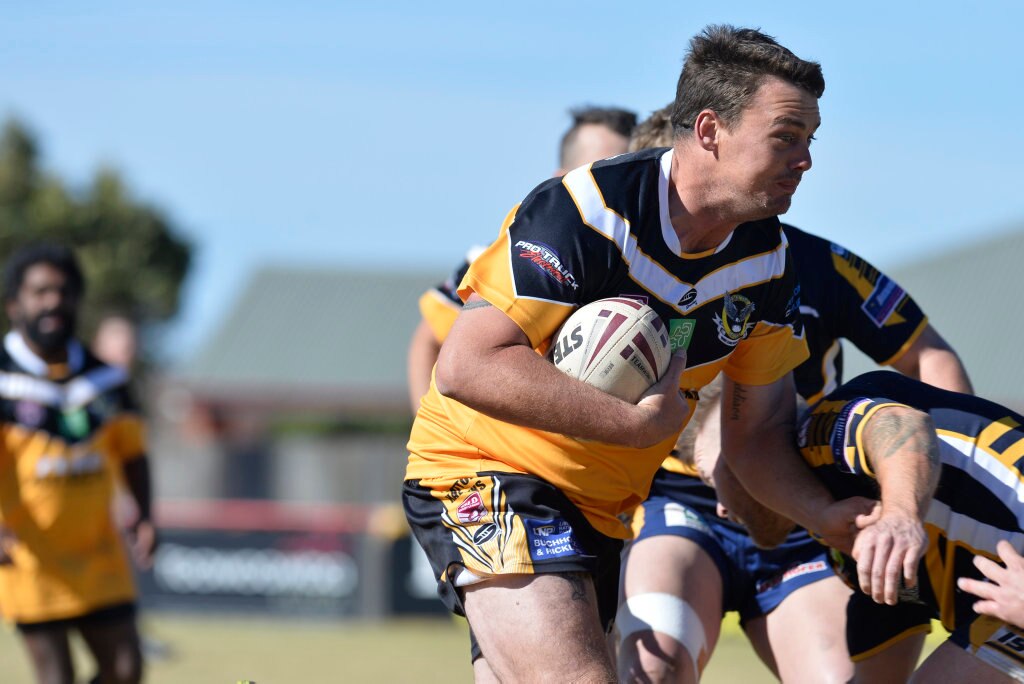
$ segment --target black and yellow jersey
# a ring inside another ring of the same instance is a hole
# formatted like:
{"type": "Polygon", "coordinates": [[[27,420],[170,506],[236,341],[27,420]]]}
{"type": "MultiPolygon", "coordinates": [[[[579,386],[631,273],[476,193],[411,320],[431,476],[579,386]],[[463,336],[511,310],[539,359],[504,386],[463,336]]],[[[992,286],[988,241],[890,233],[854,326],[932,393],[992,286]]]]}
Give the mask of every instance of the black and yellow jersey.
{"type": "MultiPolygon", "coordinates": [[[[741,225],[717,247],[698,254],[683,253],[669,217],[668,195],[672,150],[663,148],[623,155],[575,169],[562,178],[545,181],[506,217],[500,236],[471,265],[458,290],[463,301],[474,292],[515,320],[540,354],[544,352],[557,328],[577,307],[605,297],[629,297],[648,303],[667,324],[673,348],[687,348],[687,369],[680,383],[695,402],[698,390],[722,371],[742,384],[769,384],[784,376],[808,356],[799,318],[796,284],[784,234],[777,217],[741,225]]],[[[431,478],[463,471],[493,470],[534,474],[563,490],[601,532],[621,539],[629,533],[616,516],[644,500],[656,469],[671,449],[675,435],[650,449],[636,450],[579,440],[500,422],[442,396],[432,387],[422,401],[409,441],[410,457],[406,477],[428,484],[431,478]]]]}
{"type": "Polygon", "coordinates": [[[0,521],[19,539],[12,552],[13,564],[0,566],[0,610],[6,619],[26,623],[74,617],[108,605],[133,600],[135,592],[129,564],[111,516],[114,469],[144,453],[143,425],[127,390],[128,377],[123,370],[102,364],[74,341],[69,345],[68,363],[51,367],[31,352],[18,333],[8,333],[0,350],[0,521]]]}
{"type": "Polygon", "coordinates": [[[868,356],[881,365],[889,365],[898,359],[914,342],[927,325],[927,319],[917,303],[894,281],[862,258],[840,245],[783,223],[800,285],[800,306],[810,357],[793,372],[798,393],[812,404],[837,387],[842,381],[842,354],[841,339],[847,339],[868,356]]]}
{"type": "Polygon", "coordinates": [[[483,249],[482,247],[475,247],[470,249],[465,258],[453,272],[442,282],[429,289],[421,295],[418,303],[422,318],[429,326],[437,342],[442,343],[446,338],[463,304],[457,292],[458,287],[469,268],[470,264],[483,249]]]}
{"type": "MultiPolygon", "coordinates": [[[[798,436],[802,456],[837,499],[856,495],[878,498],[878,487],[863,448],[862,428],[875,412],[886,406],[908,406],[931,415],[940,446],[941,470],[939,484],[924,518],[930,546],[921,562],[919,595],[910,598],[934,607],[947,630],[975,618],[971,605],[975,598],[956,590],[956,577],[979,577],[971,558],[977,553],[996,559],[996,543],[1003,538],[1019,550],[1024,549],[1024,484],[1020,470],[1024,462],[1024,417],[1004,407],[977,397],[941,390],[894,372],[878,371],[861,375],[832,392],[801,419],[798,436]]],[[[855,563],[845,558],[845,565],[856,577],[855,563]]]]}

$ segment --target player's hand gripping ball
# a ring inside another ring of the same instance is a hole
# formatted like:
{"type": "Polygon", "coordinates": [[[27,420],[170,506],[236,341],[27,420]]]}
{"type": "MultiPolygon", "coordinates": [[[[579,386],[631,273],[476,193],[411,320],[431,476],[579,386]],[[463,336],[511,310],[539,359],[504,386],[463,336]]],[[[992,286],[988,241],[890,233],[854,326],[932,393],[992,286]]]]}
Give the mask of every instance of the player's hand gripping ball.
{"type": "Polygon", "coordinates": [[[553,339],[549,354],[556,367],[568,374],[630,403],[635,403],[664,373],[672,357],[666,325],[652,308],[634,299],[620,297],[599,300],[585,305],[573,313],[563,324],[553,339]]]}

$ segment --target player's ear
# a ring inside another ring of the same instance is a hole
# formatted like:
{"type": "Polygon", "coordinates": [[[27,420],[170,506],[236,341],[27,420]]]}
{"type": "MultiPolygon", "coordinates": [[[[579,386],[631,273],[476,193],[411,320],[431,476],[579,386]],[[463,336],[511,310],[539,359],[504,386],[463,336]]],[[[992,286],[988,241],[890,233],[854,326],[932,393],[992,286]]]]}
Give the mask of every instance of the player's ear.
{"type": "Polygon", "coordinates": [[[709,109],[705,109],[698,114],[694,122],[693,134],[699,145],[706,150],[713,152],[717,151],[719,133],[722,127],[722,123],[717,114],[713,111],[709,109]]]}

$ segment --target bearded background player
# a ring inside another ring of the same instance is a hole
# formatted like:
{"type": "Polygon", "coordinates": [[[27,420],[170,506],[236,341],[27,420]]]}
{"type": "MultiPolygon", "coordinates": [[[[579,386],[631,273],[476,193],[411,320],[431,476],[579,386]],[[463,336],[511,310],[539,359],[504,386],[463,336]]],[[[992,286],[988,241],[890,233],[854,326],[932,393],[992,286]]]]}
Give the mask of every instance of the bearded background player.
{"type": "Polygon", "coordinates": [[[75,678],[68,639],[69,631],[77,630],[97,662],[97,682],[132,683],[142,680],[142,659],[135,619],[135,589],[126,552],[111,515],[114,471],[119,470],[139,512],[130,534],[133,556],[143,567],[150,565],[157,539],[150,514],[151,494],[142,423],[126,390],[128,377],[124,370],[101,363],[73,335],[85,280],[72,251],[60,245],[28,245],[10,256],[4,274],[6,312],[13,329],[4,337],[0,358],[0,525],[4,540],[0,552],[0,612],[17,626],[40,682],[73,684],[75,678]]]}

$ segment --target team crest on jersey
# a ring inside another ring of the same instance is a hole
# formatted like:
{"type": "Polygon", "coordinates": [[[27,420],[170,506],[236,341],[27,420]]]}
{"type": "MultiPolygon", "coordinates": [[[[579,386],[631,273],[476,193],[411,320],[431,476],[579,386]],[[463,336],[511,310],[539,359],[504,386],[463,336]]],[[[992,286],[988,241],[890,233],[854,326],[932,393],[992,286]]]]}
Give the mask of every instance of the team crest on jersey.
{"type": "Polygon", "coordinates": [[[479,493],[474,491],[457,507],[457,516],[461,523],[474,523],[479,521],[486,513],[486,509],[479,493]]]}
{"type": "Polygon", "coordinates": [[[746,338],[754,324],[749,321],[750,317],[757,306],[745,296],[738,293],[729,293],[725,296],[721,315],[715,314],[714,319],[718,327],[718,336],[721,342],[729,346],[736,346],[740,340],[746,338]]]}
{"type": "Polygon", "coordinates": [[[525,259],[530,262],[548,277],[558,283],[574,290],[578,288],[575,276],[563,265],[560,256],[551,248],[545,244],[519,240],[514,247],[519,250],[519,258],[525,259]]]}

